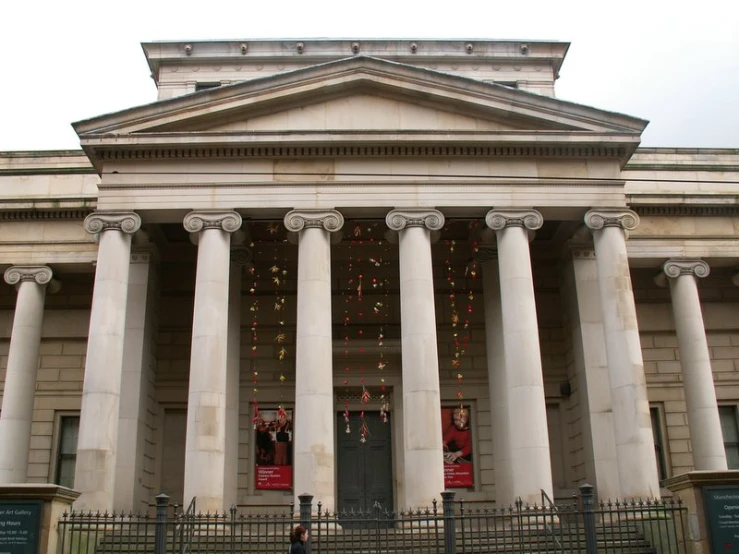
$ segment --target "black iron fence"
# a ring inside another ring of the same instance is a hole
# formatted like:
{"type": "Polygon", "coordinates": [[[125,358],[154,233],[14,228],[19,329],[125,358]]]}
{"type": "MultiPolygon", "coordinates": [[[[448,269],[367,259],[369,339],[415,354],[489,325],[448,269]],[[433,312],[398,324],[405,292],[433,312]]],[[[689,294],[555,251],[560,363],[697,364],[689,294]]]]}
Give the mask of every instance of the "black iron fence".
{"type": "Polygon", "coordinates": [[[309,495],[301,496],[298,514],[291,506],[280,513],[249,513],[234,506],[228,513],[196,513],[193,506],[184,512],[170,506],[165,495],[157,497],[156,514],[136,514],[65,513],[59,523],[61,554],[125,553],[176,554],[233,554],[237,553],[284,554],[289,547],[288,538],[291,528],[299,523],[307,527],[311,535],[305,549],[311,554],[366,553],[399,554],[403,553],[464,554],[497,552],[522,553],[686,554],[685,533],[686,510],[678,500],[660,500],[594,503],[593,488],[585,485],[571,502],[533,506],[519,502],[509,507],[473,508],[462,500],[455,500],[455,492],[441,492],[442,502],[421,510],[389,512],[378,505],[366,512],[328,512],[309,495]]]}

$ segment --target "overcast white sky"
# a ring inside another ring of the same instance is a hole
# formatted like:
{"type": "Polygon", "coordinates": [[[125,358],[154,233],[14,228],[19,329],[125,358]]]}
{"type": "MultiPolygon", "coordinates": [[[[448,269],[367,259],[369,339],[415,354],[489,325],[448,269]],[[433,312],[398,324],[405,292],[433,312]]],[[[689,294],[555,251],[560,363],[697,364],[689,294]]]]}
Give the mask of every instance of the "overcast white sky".
{"type": "Polygon", "coordinates": [[[157,96],[139,43],[147,41],[174,40],[276,38],[429,38],[561,40],[572,43],[556,88],[560,98],[651,120],[641,143],[646,146],[704,147],[739,147],[739,0],[623,0],[617,1],[581,0],[470,0],[453,2],[386,0],[356,1],[226,0],[127,0],[119,2],[100,0],[41,0],[21,2],[5,0],[0,13],[0,151],[79,148],[71,122],[154,101],[157,96]]]}

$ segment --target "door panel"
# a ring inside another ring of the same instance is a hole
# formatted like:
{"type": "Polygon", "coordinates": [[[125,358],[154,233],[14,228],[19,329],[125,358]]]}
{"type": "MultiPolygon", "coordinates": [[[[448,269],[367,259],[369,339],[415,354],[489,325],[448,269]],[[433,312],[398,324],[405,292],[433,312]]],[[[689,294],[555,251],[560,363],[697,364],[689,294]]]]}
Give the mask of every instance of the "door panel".
{"type": "Polygon", "coordinates": [[[359,412],[350,413],[351,433],[346,434],[344,417],[342,413],[337,414],[338,445],[337,458],[338,480],[338,511],[371,512],[377,502],[382,510],[393,510],[393,500],[392,457],[390,423],[383,423],[378,412],[365,412],[365,422],[370,432],[365,443],[360,443],[360,421],[359,412]]]}
{"type": "Polygon", "coordinates": [[[162,439],[161,480],[161,491],[170,496],[170,502],[182,505],[184,489],[184,473],[185,447],[187,420],[187,413],[185,409],[165,409],[164,416],[162,439]]]}

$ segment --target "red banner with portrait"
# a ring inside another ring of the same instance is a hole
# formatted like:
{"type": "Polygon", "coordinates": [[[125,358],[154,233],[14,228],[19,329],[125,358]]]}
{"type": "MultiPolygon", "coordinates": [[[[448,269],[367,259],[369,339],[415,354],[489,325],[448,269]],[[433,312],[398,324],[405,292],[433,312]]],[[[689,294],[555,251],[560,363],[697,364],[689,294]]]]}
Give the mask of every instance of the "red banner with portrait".
{"type": "Polygon", "coordinates": [[[291,490],[293,474],[292,467],[292,435],[293,423],[291,410],[277,409],[279,410],[260,410],[255,429],[255,488],[263,490],[291,490]]]}
{"type": "Polygon", "coordinates": [[[444,488],[466,488],[474,486],[474,476],[472,456],[473,448],[473,443],[470,425],[470,418],[471,414],[469,406],[458,406],[454,408],[441,408],[444,466],[444,488]]]}

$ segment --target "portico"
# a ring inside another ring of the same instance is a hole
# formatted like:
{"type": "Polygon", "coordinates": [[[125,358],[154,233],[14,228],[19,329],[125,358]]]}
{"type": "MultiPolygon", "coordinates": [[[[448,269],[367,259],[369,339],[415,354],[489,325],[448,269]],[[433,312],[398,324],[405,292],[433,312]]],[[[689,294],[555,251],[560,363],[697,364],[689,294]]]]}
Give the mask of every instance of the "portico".
{"type": "Polygon", "coordinates": [[[313,59],[261,42],[244,53],[228,44],[200,59],[205,45],[144,47],[161,91],[158,102],[74,124],[98,181],[82,218],[56,216],[46,226],[60,229],[68,254],[49,249],[21,255],[4,245],[0,228],[0,261],[10,266],[5,281],[18,286],[0,419],[0,440],[26,441],[20,453],[0,456],[0,481],[26,481],[33,454],[34,405],[45,402],[34,386],[55,340],[61,354],[84,346],[84,379],[78,392],[53,392],[52,418],[80,412],[73,486],[82,493],[74,506],[87,510],[133,509],[162,490],[184,505],[197,498],[199,511],[221,511],[233,504],[286,504],[307,491],[328,510],[345,508],[347,483],[371,481],[372,471],[390,472],[387,491],[362,490],[361,505],[378,501],[396,508],[427,507],[449,483],[442,410],[465,409],[470,414],[468,463],[464,497],[504,505],[565,496],[581,482],[592,482],[601,498],[655,497],[660,495],[654,413],[672,415],[660,425],[675,426],[683,413],[692,441],[692,465],[699,470],[727,468],[718,407],[733,394],[716,390],[710,333],[732,333],[702,312],[697,278],[718,267],[709,286],[720,290],[738,256],[729,217],[706,211],[719,222],[688,244],[629,175],[646,121],[554,99],[553,82],[565,53],[558,44],[536,45],[506,61],[511,44],[490,42],[479,58],[441,42],[436,59],[382,53],[385,43],[346,55],[341,44],[316,42],[313,59]],[[59,320],[58,304],[44,307],[44,288],[53,275],[77,290],[63,301],[79,311],[59,320]],[[529,77],[518,89],[496,83],[496,63],[509,73],[517,63],[529,77]],[[223,86],[195,92],[188,83],[217,71],[230,75],[223,86]],[[356,477],[342,477],[352,455],[365,459],[356,477]],[[654,292],[652,277],[662,270],[671,288],[654,292]],[[674,378],[661,358],[671,356],[682,377],[674,378]],[[677,352],[658,346],[675,334],[677,352]],[[675,313],[650,305],[653,296],[675,313]]]}

